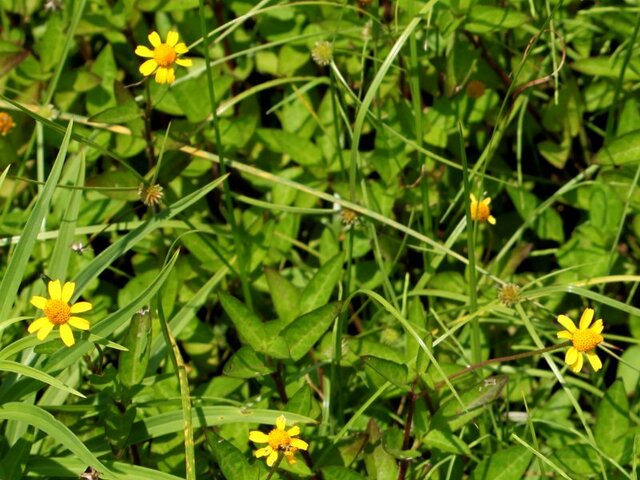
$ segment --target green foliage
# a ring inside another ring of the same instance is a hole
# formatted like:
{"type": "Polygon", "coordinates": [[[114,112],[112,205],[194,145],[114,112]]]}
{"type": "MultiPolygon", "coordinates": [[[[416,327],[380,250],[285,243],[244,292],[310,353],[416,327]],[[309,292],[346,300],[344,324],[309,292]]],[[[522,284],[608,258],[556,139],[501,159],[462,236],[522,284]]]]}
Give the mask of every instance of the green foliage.
{"type": "Polygon", "coordinates": [[[637,94],[640,22],[632,2],[473,2],[457,0],[260,1],[146,0],[0,0],[0,479],[77,478],[90,465],[105,479],[141,480],[400,479],[635,478],[638,462],[640,328],[637,285],[640,280],[640,108],[637,94]],[[577,322],[587,306],[604,322],[604,342],[594,346],[604,368],[573,373],[566,365],[556,317],[563,313],[577,322]],[[58,331],[70,314],[56,302],[37,312],[30,299],[45,294],[48,278],[76,283],[69,305],[90,301],[93,309],[76,314],[90,322],[89,332],[75,330],[75,346],[64,347],[58,331]],[[156,48],[152,61],[175,69],[176,81],[162,84],[142,75],[136,47],[156,48]],[[37,314],[56,320],[53,332],[42,341],[27,330],[37,314]],[[487,200],[494,226],[469,209],[471,193],[487,200]],[[147,36],[155,30],[163,43],[173,31],[187,47],[155,47],[147,36]],[[272,443],[280,454],[273,469],[254,452],[272,443]],[[295,424],[294,436],[310,444],[307,451],[295,450],[285,439],[295,424]],[[249,431],[271,432],[270,443],[249,441],[249,431]],[[275,426],[284,414],[285,432],[275,426]]]}

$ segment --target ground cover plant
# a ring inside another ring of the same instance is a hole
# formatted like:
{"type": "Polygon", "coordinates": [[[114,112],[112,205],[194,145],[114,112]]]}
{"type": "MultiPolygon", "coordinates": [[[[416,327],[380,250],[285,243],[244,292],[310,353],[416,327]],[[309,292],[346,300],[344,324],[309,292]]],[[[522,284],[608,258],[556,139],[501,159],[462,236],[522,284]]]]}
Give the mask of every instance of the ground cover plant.
{"type": "Polygon", "coordinates": [[[635,1],[313,0],[0,0],[0,478],[167,479],[406,479],[637,478],[639,451],[640,310],[638,306],[640,211],[639,18],[635,1]]]}

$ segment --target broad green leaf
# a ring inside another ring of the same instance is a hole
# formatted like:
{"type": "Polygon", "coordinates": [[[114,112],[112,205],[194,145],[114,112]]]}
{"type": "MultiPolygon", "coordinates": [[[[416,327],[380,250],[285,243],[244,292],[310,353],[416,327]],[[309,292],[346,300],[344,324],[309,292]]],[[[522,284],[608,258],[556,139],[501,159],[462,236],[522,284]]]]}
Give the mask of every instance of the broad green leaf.
{"type": "MultiPolygon", "coordinates": [[[[547,240],[553,240],[560,242],[564,242],[564,235],[562,219],[558,213],[551,208],[547,208],[533,221],[532,228],[540,239],[547,240]]],[[[507,191],[518,212],[522,219],[526,221],[539,204],[540,202],[534,194],[514,187],[507,187],[507,191]]]]}
{"type": "Polygon", "coordinates": [[[465,408],[454,398],[449,398],[434,415],[432,419],[432,428],[449,429],[452,433],[464,425],[477,416],[492,402],[498,398],[502,390],[508,381],[508,377],[504,375],[499,375],[486,378],[465,391],[460,396],[465,408]]]}
{"type": "Polygon", "coordinates": [[[468,456],[471,455],[471,451],[468,445],[461,439],[446,429],[440,428],[442,429],[431,429],[423,439],[424,445],[427,449],[436,449],[442,452],[468,456]]]}
{"type": "Polygon", "coordinates": [[[46,432],[50,440],[55,441],[71,451],[74,455],[78,457],[87,465],[92,465],[102,471],[110,474],[114,478],[118,479],[119,477],[111,472],[85,445],[81,440],[77,438],[71,430],[49,413],[39,407],[23,402],[11,402],[0,406],[0,419],[5,420],[12,420],[25,423],[46,432]]]}
{"type": "Polygon", "coordinates": [[[521,480],[524,476],[533,455],[533,453],[523,446],[517,445],[501,450],[485,458],[478,464],[471,477],[472,480],[483,480],[487,479],[496,480],[521,480]]]}
{"type": "Polygon", "coordinates": [[[352,469],[346,467],[340,466],[330,466],[324,467],[321,470],[324,480],[365,480],[368,478],[358,473],[352,469]]]}
{"type": "MultiPolygon", "coordinates": [[[[579,72],[589,75],[617,79],[621,76],[624,60],[624,55],[613,55],[611,56],[593,57],[574,60],[571,64],[571,68],[579,72]]],[[[624,80],[629,81],[636,81],[640,80],[640,57],[632,57],[625,71],[624,80]]]]}
{"type": "Polygon", "coordinates": [[[593,163],[604,165],[612,165],[617,166],[636,163],[640,162],[640,130],[635,130],[614,139],[598,151],[593,159],[593,163]]]}
{"type": "Polygon", "coordinates": [[[224,366],[223,371],[224,374],[236,378],[253,378],[268,375],[275,371],[275,368],[268,366],[265,362],[264,356],[259,354],[249,346],[243,346],[231,356],[224,366]]]}
{"type": "Polygon", "coordinates": [[[36,241],[37,235],[41,228],[45,217],[49,209],[49,205],[60,176],[64,164],[74,122],[70,122],[67,129],[57,157],[45,184],[22,231],[20,239],[6,267],[6,272],[0,284],[0,319],[5,319],[9,317],[9,313],[17,297],[19,286],[26,271],[28,262],[36,241]]]}
{"type": "MultiPolygon", "coordinates": [[[[255,409],[244,407],[216,406],[193,407],[193,427],[198,428],[210,426],[239,423],[244,424],[256,424],[275,425],[276,418],[283,414],[286,416],[287,422],[299,424],[315,424],[316,420],[297,414],[265,409],[255,409]]],[[[182,409],[180,409],[144,418],[136,422],[128,441],[130,445],[171,433],[181,432],[184,426],[182,409]]]]}
{"type": "Polygon", "coordinates": [[[262,463],[258,462],[250,465],[245,454],[239,450],[232,444],[208,428],[205,432],[208,444],[224,478],[228,480],[259,480],[268,474],[267,470],[259,468],[262,463]]]}
{"type": "Polygon", "coordinates": [[[285,325],[289,324],[298,314],[300,303],[300,291],[286,279],[276,271],[270,268],[265,268],[265,276],[274,306],[279,318],[283,320],[285,325]]]}
{"type": "Polygon", "coordinates": [[[525,14],[515,10],[496,6],[480,5],[474,5],[470,10],[468,14],[468,20],[465,25],[465,29],[472,33],[478,34],[514,28],[529,21],[529,17],[525,14]]]}
{"type": "Polygon", "coordinates": [[[607,454],[623,465],[629,460],[632,446],[632,437],[626,435],[630,429],[629,410],[629,404],[624,387],[623,381],[619,378],[609,388],[601,400],[596,413],[596,421],[594,429],[594,434],[597,445],[607,454]]]}
{"type": "Polygon", "coordinates": [[[631,396],[634,392],[638,391],[638,388],[640,380],[640,373],[637,368],[640,364],[640,345],[633,345],[625,350],[621,357],[625,363],[621,362],[618,363],[618,369],[617,378],[622,378],[627,395],[631,396]]]}
{"type": "Polygon", "coordinates": [[[303,139],[295,134],[276,129],[261,128],[256,131],[257,136],[264,142],[271,151],[278,153],[287,155],[300,165],[305,166],[313,166],[322,163],[322,153],[318,146],[309,140],[303,139]]]}
{"type": "Polygon", "coordinates": [[[342,255],[341,253],[334,256],[321,267],[307,285],[302,294],[299,313],[303,314],[326,304],[339,280],[342,270],[342,255]]]}
{"type": "Polygon", "coordinates": [[[298,318],[283,330],[282,335],[288,346],[292,360],[296,361],[302,358],[324,334],[339,313],[341,306],[341,302],[334,302],[318,308],[298,318]]]}
{"type": "Polygon", "coordinates": [[[142,117],[142,112],[136,101],[130,100],[116,106],[108,108],[96,114],[89,118],[90,121],[98,123],[117,124],[125,123],[135,119],[142,117]]]}
{"type": "Polygon", "coordinates": [[[224,310],[230,318],[236,330],[241,341],[247,344],[257,351],[262,352],[267,351],[268,341],[264,323],[250,310],[244,304],[234,297],[221,290],[218,295],[222,306],[224,310]]]}
{"type": "MultiPolygon", "coordinates": [[[[409,310],[407,319],[416,331],[420,337],[422,337],[428,348],[432,348],[432,344],[433,340],[431,335],[427,331],[427,322],[423,306],[419,297],[414,297],[409,304],[409,310]]],[[[419,375],[425,372],[430,360],[427,358],[414,337],[410,335],[406,335],[405,359],[405,363],[419,375]]]]}
{"type": "Polygon", "coordinates": [[[384,359],[373,356],[363,356],[362,359],[365,365],[371,368],[387,380],[404,389],[408,389],[408,368],[404,365],[384,359]]]}
{"type": "Polygon", "coordinates": [[[149,360],[151,345],[151,313],[144,314],[135,314],[131,320],[124,339],[123,346],[129,350],[120,352],[118,366],[118,370],[120,379],[125,386],[131,387],[137,385],[144,379],[149,360]]]}
{"type": "Polygon", "coordinates": [[[592,448],[583,444],[572,444],[555,451],[550,459],[565,471],[576,474],[573,478],[598,478],[601,471],[596,451],[592,448]]]}
{"type": "Polygon", "coordinates": [[[169,1],[163,0],[140,0],[136,3],[136,7],[143,11],[151,12],[162,11],[176,11],[197,9],[198,5],[198,0],[173,0],[169,1]]]}

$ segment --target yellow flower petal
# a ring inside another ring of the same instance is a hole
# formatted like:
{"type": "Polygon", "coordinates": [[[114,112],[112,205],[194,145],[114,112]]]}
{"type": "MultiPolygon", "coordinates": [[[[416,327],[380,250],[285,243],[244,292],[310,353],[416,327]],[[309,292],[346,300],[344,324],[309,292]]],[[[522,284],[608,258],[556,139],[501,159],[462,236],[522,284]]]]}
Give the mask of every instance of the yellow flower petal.
{"type": "Polygon", "coordinates": [[[594,310],[590,308],[586,308],[588,309],[585,309],[582,315],[580,320],[579,327],[582,331],[588,328],[594,316],[594,310]]]}
{"type": "Polygon", "coordinates": [[[73,282],[65,282],[64,286],[62,288],[61,296],[61,300],[65,303],[69,303],[75,289],[75,283],[73,282]]]}
{"type": "Polygon", "coordinates": [[[155,78],[155,79],[157,83],[162,84],[166,83],[167,79],[167,74],[168,72],[166,68],[162,67],[161,67],[156,71],[155,78]]]}
{"type": "Polygon", "coordinates": [[[148,36],[149,41],[153,47],[158,47],[162,42],[160,37],[158,33],[154,31],[155,32],[150,33],[148,36]]]}
{"type": "Polygon", "coordinates": [[[141,72],[144,76],[148,76],[152,74],[158,66],[158,63],[153,59],[152,59],[145,61],[139,68],[140,74],[141,72]]]}
{"type": "Polygon", "coordinates": [[[567,339],[568,340],[572,340],[573,336],[574,335],[569,332],[570,331],[564,330],[557,333],[557,338],[567,339]]]}
{"type": "Polygon", "coordinates": [[[595,352],[595,350],[591,350],[591,351],[586,352],[587,358],[590,364],[594,371],[595,372],[596,372],[602,368],[602,363],[598,356],[595,352]]]}
{"type": "Polygon", "coordinates": [[[39,296],[33,296],[30,301],[31,304],[37,308],[43,310],[47,302],[47,299],[43,297],[39,296]]]}
{"type": "Polygon", "coordinates": [[[287,433],[290,437],[296,436],[300,434],[300,429],[298,426],[294,426],[288,430],[287,433]]]}
{"type": "Polygon", "coordinates": [[[289,451],[285,451],[284,453],[285,455],[285,459],[286,459],[288,464],[291,465],[297,463],[296,459],[294,455],[294,452],[289,451]]]}
{"type": "Polygon", "coordinates": [[[54,326],[54,324],[49,321],[48,321],[43,325],[41,326],[37,333],[37,338],[42,341],[42,340],[46,339],[52,330],[54,326]]]}
{"type": "Polygon", "coordinates": [[[166,44],[172,47],[174,47],[177,43],[179,38],[179,34],[178,33],[174,31],[169,31],[167,37],[166,44]]]}
{"type": "Polygon", "coordinates": [[[167,75],[166,82],[169,84],[173,83],[175,80],[175,76],[174,69],[172,68],[168,68],[167,71],[167,75]]]}
{"type": "Polygon", "coordinates": [[[572,333],[574,333],[577,329],[574,323],[570,318],[565,315],[559,315],[557,318],[558,322],[567,330],[572,333]]]}
{"type": "Polygon", "coordinates": [[[472,203],[477,203],[477,200],[474,194],[472,192],[470,195],[470,199],[472,203]]]}
{"type": "Polygon", "coordinates": [[[61,324],[59,329],[60,331],[60,336],[66,346],[70,347],[74,345],[75,341],[73,333],[69,325],[65,323],[66,324],[61,324]]]}
{"type": "Polygon", "coordinates": [[[575,363],[571,366],[571,370],[575,373],[579,373],[581,370],[583,366],[583,355],[579,354],[577,358],[575,363]]]}
{"type": "Polygon", "coordinates": [[[266,462],[269,467],[273,466],[275,463],[278,457],[278,452],[274,450],[268,455],[266,462]]]}
{"type": "Polygon", "coordinates": [[[83,318],[72,316],[68,319],[68,324],[72,326],[81,330],[89,330],[90,326],[90,322],[87,320],[83,318]]]}
{"type": "Polygon", "coordinates": [[[260,431],[250,431],[249,434],[249,440],[255,443],[268,443],[269,439],[268,435],[260,431]]]}
{"type": "Polygon", "coordinates": [[[285,430],[286,426],[286,419],[284,415],[280,415],[276,420],[276,426],[278,430],[285,430]]]}
{"type": "Polygon", "coordinates": [[[42,317],[37,319],[29,325],[28,330],[29,333],[33,333],[40,330],[42,328],[47,324],[50,323],[49,319],[46,317],[42,317]]]}
{"type": "Polygon", "coordinates": [[[492,225],[495,225],[496,223],[496,219],[491,214],[487,219],[488,223],[492,225]]]}
{"type": "Polygon", "coordinates": [[[192,59],[188,58],[179,58],[175,60],[175,63],[181,66],[186,67],[191,67],[193,64],[192,59]]]}
{"type": "Polygon", "coordinates": [[[88,302],[77,302],[70,307],[70,313],[82,313],[88,311],[92,309],[92,304],[88,302]]]}
{"type": "Polygon", "coordinates": [[[601,334],[603,330],[603,320],[601,319],[597,319],[589,328],[589,330],[597,334],[601,334]]]}
{"type": "Polygon", "coordinates": [[[185,43],[181,42],[176,45],[175,46],[174,48],[177,54],[183,54],[188,52],[188,49],[185,43]]]}
{"type": "Polygon", "coordinates": [[[578,350],[574,347],[570,347],[567,351],[565,357],[565,363],[569,365],[571,365],[575,364],[576,360],[579,355],[579,354],[578,350]]]}
{"type": "Polygon", "coordinates": [[[260,458],[271,454],[273,450],[270,446],[266,446],[255,451],[254,454],[256,458],[260,458]]]}
{"type": "Polygon", "coordinates": [[[135,54],[142,57],[147,58],[153,58],[154,56],[154,52],[146,46],[141,46],[141,45],[136,47],[135,54]]]}
{"type": "Polygon", "coordinates": [[[301,450],[307,450],[309,445],[308,443],[298,438],[293,438],[292,437],[290,445],[294,447],[301,450]]]}
{"type": "Polygon", "coordinates": [[[491,198],[488,197],[484,199],[480,202],[487,206],[489,206],[491,202],[491,198]]]}
{"type": "Polygon", "coordinates": [[[61,300],[62,290],[61,285],[59,280],[54,280],[56,281],[50,281],[48,284],[48,291],[51,299],[57,300],[61,300]]]}

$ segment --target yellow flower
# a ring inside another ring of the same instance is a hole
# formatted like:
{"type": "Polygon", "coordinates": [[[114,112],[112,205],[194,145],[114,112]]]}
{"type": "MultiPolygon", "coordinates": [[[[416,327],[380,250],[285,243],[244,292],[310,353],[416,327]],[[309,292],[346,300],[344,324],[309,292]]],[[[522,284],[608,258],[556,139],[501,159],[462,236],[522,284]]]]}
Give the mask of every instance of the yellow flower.
{"type": "Polygon", "coordinates": [[[568,349],[565,357],[565,361],[570,367],[573,372],[580,372],[583,365],[583,357],[582,353],[586,353],[587,359],[595,372],[602,368],[602,363],[595,351],[596,346],[603,342],[604,338],[601,334],[603,330],[603,322],[601,318],[597,320],[591,325],[594,315],[594,310],[590,308],[586,308],[581,317],[578,329],[570,318],[564,315],[559,315],[557,319],[560,324],[567,329],[557,333],[558,338],[566,339],[571,341],[573,346],[568,349]]]}
{"type": "Polygon", "coordinates": [[[185,67],[192,67],[192,60],[185,58],[178,58],[178,56],[188,52],[187,46],[183,42],[178,43],[179,37],[178,33],[174,31],[168,32],[166,43],[162,43],[161,39],[158,33],[154,31],[148,37],[149,41],[154,48],[153,50],[145,46],[137,46],[135,53],[139,56],[149,59],[140,66],[139,71],[145,76],[149,76],[155,72],[155,79],[158,84],[171,83],[175,80],[175,75],[173,67],[173,63],[185,67]]]}
{"type": "Polygon", "coordinates": [[[249,440],[255,443],[268,443],[268,445],[253,452],[257,458],[267,456],[266,462],[269,467],[273,466],[281,451],[284,455],[289,464],[297,463],[294,454],[299,450],[308,450],[308,443],[298,438],[292,438],[298,436],[300,432],[300,427],[294,426],[286,431],[286,419],[283,415],[276,418],[276,427],[267,434],[260,431],[253,431],[249,432],[249,440]]]}
{"type": "Polygon", "coordinates": [[[0,135],[5,136],[9,131],[9,130],[15,126],[13,119],[8,113],[4,112],[0,112],[0,135]]]}
{"type": "Polygon", "coordinates": [[[60,336],[64,343],[69,347],[75,344],[74,337],[70,325],[81,330],[88,330],[90,326],[89,322],[85,319],[70,315],[88,311],[92,309],[91,303],[87,302],[79,302],[69,306],[69,302],[73,294],[75,287],[75,283],[71,282],[66,282],[63,287],[58,280],[48,282],[48,289],[50,300],[40,296],[33,296],[31,300],[31,304],[44,311],[45,316],[37,319],[28,328],[29,333],[37,332],[37,339],[44,340],[55,326],[59,324],[60,336]]]}
{"type": "Polygon", "coordinates": [[[491,214],[489,206],[491,202],[491,198],[486,198],[479,202],[476,198],[474,194],[470,194],[471,206],[471,216],[472,220],[482,222],[488,221],[492,225],[496,224],[496,220],[491,214]]]}

